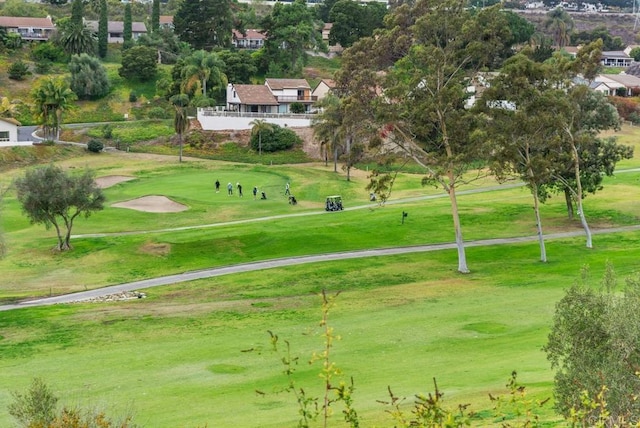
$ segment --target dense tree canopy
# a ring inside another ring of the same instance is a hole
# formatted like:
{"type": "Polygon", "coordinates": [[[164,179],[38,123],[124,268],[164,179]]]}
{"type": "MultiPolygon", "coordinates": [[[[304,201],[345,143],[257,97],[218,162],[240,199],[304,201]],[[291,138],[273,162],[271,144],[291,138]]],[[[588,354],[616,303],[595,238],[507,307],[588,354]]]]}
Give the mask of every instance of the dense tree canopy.
{"type": "Polygon", "coordinates": [[[303,0],[296,0],[292,3],[286,4],[279,2],[274,5],[272,13],[263,20],[262,25],[266,37],[261,67],[270,77],[297,76],[301,73],[305,60],[305,51],[319,48],[322,44],[320,28],[316,25],[312,11],[303,0]]]}
{"type": "Polygon", "coordinates": [[[194,0],[192,1],[183,1],[180,5],[173,19],[174,26],[174,30],[181,40],[190,44],[193,49],[203,49],[210,50],[215,47],[228,47],[231,45],[232,31],[235,25],[230,0],[194,0]]]}
{"type": "Polygon", "coordinates": [[[73,56],[69,64],[69,69],[71,73],[71,81],[70,86],[74,93],[81,99],[94,99],[102,97],[109,92],[110,87],[106,69],[97,58],[84,54],[73,56]]]}
{"type": "Polygon", "coordinates": [[[358,40],[363,37],[372,35],[375,29],[382,27],[384,17],[387,11],[386,6],[382,3],[376,1],[367,3],[363,5],[353,0],[338,0],[331,9],[329,15],[329,22],[333,23],[329,36],[329,45],[339,44],[343,47],[349,47],[358,40]]]}
{"type": "Polygon", "coordinates": [[[118,72],[119,76],[129,79],[136,79],[142,81],[147,81],[155,77],[157,70],[157,53],[155,49],[145,46],[135,46],[124,51],[122,57],[122,65],[118,72]]]}

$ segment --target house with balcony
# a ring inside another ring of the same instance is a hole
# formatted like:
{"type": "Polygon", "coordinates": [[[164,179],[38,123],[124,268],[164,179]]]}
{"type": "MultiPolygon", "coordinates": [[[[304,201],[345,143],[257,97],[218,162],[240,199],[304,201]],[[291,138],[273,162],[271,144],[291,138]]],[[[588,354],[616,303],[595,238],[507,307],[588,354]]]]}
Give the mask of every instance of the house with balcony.
{"type": "Polygon", "coordinates": [[[625,51],[603,51],[601,58],[601,64],[606,67],[614,67],[625,68],[630,66],[633,60],[625,51]]]}
{"type": "Polygon", "coordinates": [[[278,79],[266,78],[265,84],[276,99],[278,103],[278,113],[289,113],[291,104],[296,103],[302,104],[306,113],[311,112],[311,106],[317,101],[317,97],[311,96],[311,88],[308,82],[304,79],[278,79]]]}
{"type": "Polygon", "coordinates": [[[261,85],[237,84],[228,84],[226,94],[226,105],[215,108],[198,108],[197,113],[197,118],[203,130],[231,130],[252,129],[251,121],[258,119],[284,127],[308,127],[311,123],[311,107],[318,98],[311,95],[311,89],[306,79],[266,79],[265,84],[261,85]],[[292,103],[300,103],[304,109],[304,113],[292,113],[290,108],[292,103]]]}
{"type": "Polygon", "coordinates": [[[0,16],[0,27],[5,28],[8,33],[15,33],[20,35],[23,40],[38,41],[47,41],[55,33],[55,27],[50,16],[45,18],[23,17],[0,16]]]}
{"type": "Polygon", "coordinates": [[[260,30],[252,29],[248,29],[243,33],[239,31],[234,29],[232,32],[232,45],[237,48],[242,49],[257,49],[261,48],[264,44],[266,37],[260,30]]]}

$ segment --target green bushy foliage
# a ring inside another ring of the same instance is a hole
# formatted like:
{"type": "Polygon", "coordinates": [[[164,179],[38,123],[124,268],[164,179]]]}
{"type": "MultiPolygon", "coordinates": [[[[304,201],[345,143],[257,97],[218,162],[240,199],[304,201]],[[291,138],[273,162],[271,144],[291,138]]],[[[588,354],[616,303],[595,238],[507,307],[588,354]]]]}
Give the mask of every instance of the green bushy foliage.
{"type": "Polygon", "coordinates": [[[262,152],[273,152],[290,149],[297,145],[301,145],[303,140],[294,132],[289,129],[281,127],[277,125],[273,125],[273,131],[265,131],[261,133],[261,136],[257,134],[252,136],[250,142],[252,149],[258,151],[260,144],[262,152]]]}
{"type": "Polygon", "coordinates": [[[135,91],[131,91],[129,94],[129,102],[137,102],[138,98],[136,93],[135,91]]]}
{"type": "Polygon", "coordinates": [[[102,151],[104,149],[104,145],[101,141],[93,139],[88,142],[87,146],[87,150],[94,153],[98,153],[102,151]]]}
{"type": "Polygon", "coordinates": [[[295,102],[290,105],[290,112],[296,114],[301,114],[305,112],[305,108],[303,104],[299,102],[295,102]]]}
{"type": "Polygon", "coordinates": [[[147,112],[147,117],[151,119],[167,119],[169,118],[169,114],[161,107],[151,107],[147,112]]]}
{"type": "Polygon", "coordinates": [[[10,79],[15,80],[24,80],[30,73],[28,65],[21,60],[18,60],[10,65],[8,69],[8,75],[10,79]]]}
{"type": "Polygon", "coordinates": [[[62,62],[66,60],[67,56],[63,49],[51,42],[45,42],[32,45],[30,56],[35,62],[46,61],[54,63],[57,62],[62,62]]]}

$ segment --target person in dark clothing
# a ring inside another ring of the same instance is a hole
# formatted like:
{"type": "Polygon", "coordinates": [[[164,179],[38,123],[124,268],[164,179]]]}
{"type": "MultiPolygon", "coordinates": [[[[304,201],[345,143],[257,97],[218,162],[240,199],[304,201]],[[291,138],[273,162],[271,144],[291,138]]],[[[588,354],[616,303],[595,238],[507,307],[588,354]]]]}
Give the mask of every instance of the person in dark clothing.
{"type": "Polygon", "coordinates": [[[243,197],[242,189],[242,185],[239,183],[237,183],[237,188],[239,196],[239,197],[243,197]]]}
{"type": "Polygon", "coordinates": [[[219,180],[216,180],[215,185],[215,189],[217,194],[218,193],[220,189],[220,184],[219,180]]]}
{"type": "Polygon", "coordinates": [[[258,188],[254,186],[253,191],[254,201],[257,198],[258,188]]]}

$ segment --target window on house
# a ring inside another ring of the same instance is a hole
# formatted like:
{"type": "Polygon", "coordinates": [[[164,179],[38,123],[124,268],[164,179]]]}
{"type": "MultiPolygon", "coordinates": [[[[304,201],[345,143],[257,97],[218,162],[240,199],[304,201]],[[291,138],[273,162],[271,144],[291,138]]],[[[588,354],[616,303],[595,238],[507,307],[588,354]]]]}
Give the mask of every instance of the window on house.
{"type": "Polygon", "coordinates": [[[0,131],[0,141],[9,141],[9,131],[0,131]]]}

